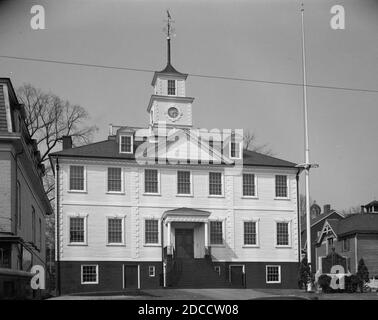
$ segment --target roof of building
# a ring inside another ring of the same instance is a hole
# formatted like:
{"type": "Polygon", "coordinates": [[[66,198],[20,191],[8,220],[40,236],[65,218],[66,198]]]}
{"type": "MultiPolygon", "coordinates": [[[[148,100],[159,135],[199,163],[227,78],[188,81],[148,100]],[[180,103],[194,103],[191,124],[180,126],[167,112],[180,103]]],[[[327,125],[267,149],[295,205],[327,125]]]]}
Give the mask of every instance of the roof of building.
{"type": "Polygon", "coordinates": [[[164,217],[171,215],[187,215],[194,216],[192,215],[199,216],[204,216],[208,217],[210,214],[210,212],[208,211],[201,210],[192,208],[184,207],[180,207],[182,208],[178,208],[166,211],[163,216],[164,217]]]}
{"type": "Polygon", "coordinates": [[[378,233],[378,214],[361,213],[359,214],[354,214],[350,215],[343,219],[338,220],[336,219],[327,219],[326,221],[329,223],[336,235],[340,237],[352,234],[361,233],[378,233]]]}
{"type": "MultiPolygon", "coordinates": [[[[57,156],[61,157],[97,158],[110,159],[121,159],[135,161],[135,154],[119,153],[119,146],[116,139],[111,139],[102,141],[78,147],[71,148],[49,154],[52,158],[57,156]]],[[[249,166],[262,166],[277,167],[294,168],[296,164],[291,162],[273,157],[253,151],[248,150],[244,150],[243,155],[243,164],[249,166]]],[[[134,142],[134,149],[143,143],[144,142],[134,142]]]]}
{"type": "Polygon", "coordinates": [[[378,205],[378,201],[376,200],[374,200],[369,203],[363,206],[366,208],[366,207],[370,207],[373,206],[378,205]]]}
{"type": "MultiPolygon", "coordinates": [[[[320,214],[320,215],[312,219],[311,220],[311,227],[315,226],[316,225],[322,221],[326,219],[333,214],[337,214],[342,218],[344,218],[344,216],[340,213],[334,210],[332,210],[329,212],[320,214]]],[[[301,232],[305,231],[307,229],[306,222],[306,217],[302,217],[301,220],[301,232]]]]}

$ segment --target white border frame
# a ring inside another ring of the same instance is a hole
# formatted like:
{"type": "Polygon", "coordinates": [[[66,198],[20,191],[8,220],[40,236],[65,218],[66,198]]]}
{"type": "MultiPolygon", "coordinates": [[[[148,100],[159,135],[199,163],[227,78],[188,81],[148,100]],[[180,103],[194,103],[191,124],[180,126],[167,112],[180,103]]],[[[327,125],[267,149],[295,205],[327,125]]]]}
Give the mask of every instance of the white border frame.
{"type": "Polygon", "coordinates": [[[67,214],[67,227],[68,225],[67,232],[67,245],[72,246],[87,246],[88,244],[88,214],[77,213],[75,214],[67,214]],[[70,242],[70,230],[71,218],[83,218],[84,220],[84,242],[70,242]]]}
{"type": "Polygon", "coordinates": [[[134,147],[133,138],[133,134],[120,134],[119,137],[119,153],[126,154],[133,154],[134,147]],[[130,137],[131,141],[131,151],[123,151],[121,150],[122,144],[122,137],[130,137]]]}
{"type": "Polygon", "coordinates": [[[181,197],[193,197],[193,182],[192,171],[190,170],[186,170],[178,169],[176,172],[176,196],[181,197]],[[178,173],[179,171],[184,172],[189,172],[190,174],[190,192],[191,193],[187,194],[178,193],[178,173]]]}
{"type": "Polygon", "coordinates": [[[144,168],[143,171],[142,184],[143,182],[143,195],[161,196],[161,173],[159,169],[155,168],[144,168]],[[158,187],[158,191],[157,193],[147,192],[145,190],[146,185],[145,184],[145,171],[148,170],[155,170],[157,171],[158,187]]]}
{"type": "Polygon", "coordinates": [[[81,284],[84,285],[99,284],[99,265],[97,264],[82,264],[81,267],[81,284]],[[84,266],[88,266],[92,267],[95,266],[96,268],[96,282],[84,282],[83,279],[83,268],[84,266]]]}
{"type": "Polygon", "coordinates": [[[281,284],[282,280],[281,265],[266,265],[265,272],[265,283],[268,284],[281,284]],[[268,281],[268,267],[278,267],[278,272],[279,280],[277,281],[268,281]]]}
{"type": "Polygon", "coordinates": [[[87,193],[87,166],[83,164],[69,164],[68,172],[67,187],[67,191],[70,193],[87,193]],[[82,190],[71,189],[70,186],[71,167],[74,167],[72,166],[79,167],[83,167],[84,169],[83,175],[84,179],[84,189],[82,190]]]}
{"type": "Polygon", "coordinates": [[[245,248],[259,248],[260,246],[259,224],[260,219],[258,218],[244,218],[246,219],[242,219],[242,231],[243,229],[242,236],[242,247],[245,248]],[[245,244],[245,232],[244,223],[246,223],[247,222],[254,222],[256,227],[256,244],[245,244]]]}
{"type": "MultiPolygon", "coordinates": [[[[167,78],[166,80],[167,82],[166,81],[167,87],[166,85],[167,90],[166,92],[167,96],[177,97],[178,95],[178,83],[177,79],[171,79],[167,78]],[[175,83],[175,94],[173,95],[168,93],[169,91],[168,86],[169,88],[168,81],[174,81],[175,83]]],[[[165,79],[161,79],[164,80],[165,80],[165,79]]]]}
{"type": "Polygon", "coordinates": [[[106,169],[106,177],[105,186],[106,194],[125,194],[125,175],[124,168],[120,166],[107,166],[106,169]],[[109,175],[109,168],[114,168],[121,169],[121,191],[110,191],[109,192],[108,187],[109,181],[108,183],[109,175]]]}
{"type": "Polygon", "coordinates": [[[162,233],[161,226],[161,222],[160,218],[156,217],[144,217],[143,220],[143,228],[142,226],[143,234],[143,245],[146,247],[160,247],[161,245],[161,231],[162,233]],[[158,223],[158,242],[156,243],[146,243],[146,221],[149,220],[156,220],[158,223]]]}
{"type": "Polygon", "coordinates": [[[212,219],[209,219],[208,234],[208,236],[209,246],[214,247],[225,247],[226,245],[226,219],[224,218],[216,218],[212,219]],[[211,241],[211,222],[221,222],[222,224],[222,244],[212,244],[211,241]]]}
{"type": "Polygon", "coordinates": [[[207,175],[208,177],[208,197],[215,198],[224,198],[225,196],[225,188],[224,183],[225,181],[224,176],[224,172],[222,171],[211,170],[210,172],[209,170],[207,175]],[[222,184],[221,193],[222,191],[221,195],[216,195],[210,194],[210,173],[221,173],[221,182],[222,184]]]}
{"type": "Polygon", "coordinates": [[[287,174],[275,174],[274,177],[274,199],[277,200],[290,200],[290,182],[289,175],[287,174]],[[282,197],[276,196],[276,176],[286,176],[287,191],[287,195],[286,197],[282,197]]]}
{"type": "Polygon", "coordinates": [[[258,181],[257,174],[253,172],[247,172],[243,171],[241,177],[241,198],[250,199],[258,199],[258,181]],[[243,193],[244,187],[244,174],[250,175],[254,175],[255,193],[256,194],[252,196],[248,195],[244,195],[243,193]]]}
{"type": "Polygon", "coordinates": [[[276,219],[274,220],[275,224],[274,236],[275,246],[277,248],[292,248],[292,220],[284,219],[276,219]],[[288,245],[278,245],[277,242],[277,224],[280,223],[287,223],[288,225],[288,245]]]}
{"type": "Polygon", "coordinates": [[[148,274],[149,278],[156,277],[156,266],[154,265],[149,265],[148,268],[148,274]],[[150,271],[152,267],[153,273],[152,271],[152,275],[151,275],[150,271]]]}
{"type": "Polygon", "coordinates": [[[232,159],[238,159],[238,160],[242,159],[243,149],[243,143],[242,141],[238,142],[234,142],[231,140],[230,139],[229,146],[229,158],[232,159]],[[231,154],[232,147],[231,146],[232,143],[239,144],[239,157],[232,157],[231,154]]]}
{"type": "Polygon", "coordinates": [[[126,216],[124,215],[107,215],[106,218],[106,235],[105,233],[106,246],[126,246],[125,239],[126,238],[125,233],[125,222],[126,216]],[[122,221],[122,241],[121,243],[117,243],[109,242],[108,235],[108,225],[109,219],[121,219],[122,221]]]}

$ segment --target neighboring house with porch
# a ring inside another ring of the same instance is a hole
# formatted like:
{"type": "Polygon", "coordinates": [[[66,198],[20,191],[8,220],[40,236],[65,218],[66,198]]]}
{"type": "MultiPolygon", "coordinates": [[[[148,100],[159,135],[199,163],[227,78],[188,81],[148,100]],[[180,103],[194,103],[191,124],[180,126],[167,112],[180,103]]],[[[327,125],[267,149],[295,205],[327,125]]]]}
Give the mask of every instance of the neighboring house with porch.
{"type": "Polygon", "coordinates": [[[236,129],[229,136],[221,134],[200,134],[192,125],[192,105],[194,98],[186,96],[185,83],[188,76],[175,70],[170,61],[170,42],[168,38],[168,61],[165,69],[155,73],[152,82],[154,91],[147,108],[151,123],[145,128],[126,126],[111,126],[106,140],[74,148],[69,137],[64,137],[63,150],[50,155],[56,178],[57,231],[56,258],[62,293],[92,291],[115,291],[130,288],[154,288],[162,286],[185,287],[209,287],[292,288],[297,286],[297,270],[299,257],[297,181],[299,170],[294,163],[244,149],[236,129]]]}
{"type": "Polygon", "coordinates": [[[7,298],[17,297],[22,298],[32,296],[29,282],[31,275],[29,271],[32,265],[40,265],[45,266],[45,217],[53,212],[44,190],[42,180],[45,170],[44,165],[40,163],[40,154],[37,147],[36,141],[31,139],[25,123],[25,109],[18,101],[10,79],[6,78],[0,78],[0,296],[7,298]]]}
{"type": "Polygon", "coordinates": [[[321,233],[317,239],[316,248],[316,258],[319,262],[320,258],[325,256],[333,250],[340,255],[347,258],[347,264],[348,268],[351,273],[356,273],[359,260],[363,258],[368,269],[371,277],[378,277],[378,212],[369,211],[356,214],[352,214],[340,220],[328,219],[324,222],[321,233]]]}
{"type": "MultiPolygon", "coordinates": [[[[311,251],[312,263],[314,272],[318,267],[318,266],[315,254],[315,251],[317,240],[321,232],[324,225],[324,221],[327,219],[343,219],[344,217],[343,215],[335,210],[331,209],[331,205],[327,204],[323,206],[323,212],[321,212],[321,208],[318,204],[314,203],[310,208],[311,224],[311,244],[312,242],[311,251]]],[[[301,220],[301,242],[302,254],[304,257],[307,250],[307,245],[306,220],[304,215],[301,220]]]]}

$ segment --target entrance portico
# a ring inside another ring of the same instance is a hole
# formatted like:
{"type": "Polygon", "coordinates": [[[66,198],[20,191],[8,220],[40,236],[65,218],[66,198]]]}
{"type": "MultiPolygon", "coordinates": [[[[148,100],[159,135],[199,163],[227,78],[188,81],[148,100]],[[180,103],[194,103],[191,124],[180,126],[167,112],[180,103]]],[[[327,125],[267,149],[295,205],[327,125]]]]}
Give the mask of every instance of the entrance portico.
{"type": "Polygon", "coordinates": [[[184,207],[166,211],[163,215],[163,223],[165,236],[163,241],[163,245],[168,256],[174,256],[178,258],[203,258],[207,255],[209,255],[209,225],[209,218],[210,212],[201,210],[184,207]]]}

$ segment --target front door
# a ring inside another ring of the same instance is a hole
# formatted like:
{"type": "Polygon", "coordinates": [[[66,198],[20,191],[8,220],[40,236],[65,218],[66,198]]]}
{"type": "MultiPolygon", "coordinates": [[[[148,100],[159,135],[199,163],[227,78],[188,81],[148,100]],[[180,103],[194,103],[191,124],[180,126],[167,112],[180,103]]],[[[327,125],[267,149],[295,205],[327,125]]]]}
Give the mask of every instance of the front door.
{"type": "Polygon", "coordinates": [[[179,258],[193,258],[194,256],[194,242],[193,229],[175,229],[175,242],[176,256],[179,258]]]}
{"type": "Polygon", "coordinates": [[[124,288],[130,288],[137,289],[138,287],[138,266],[136,265],[124,265],[124,288]]]}

